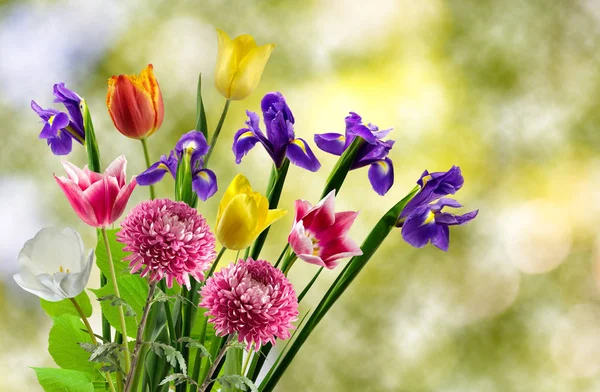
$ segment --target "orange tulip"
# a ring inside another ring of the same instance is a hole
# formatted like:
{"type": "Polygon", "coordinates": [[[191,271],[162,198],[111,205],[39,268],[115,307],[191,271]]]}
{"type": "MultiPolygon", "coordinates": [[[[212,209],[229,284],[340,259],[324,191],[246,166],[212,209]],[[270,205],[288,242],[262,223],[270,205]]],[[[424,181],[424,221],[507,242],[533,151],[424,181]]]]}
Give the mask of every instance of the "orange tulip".
{"type": "Polygon", "coordinates": [[[109,113],[116,128],[125,136],[135,139],[144,139],[156,132],[162,124],[164,115],[164,106],[161,91],[153,73],[153,67],[150,63],[139,75],[124,75],[112,76],[108,82],[107,105],[109,113]]]}

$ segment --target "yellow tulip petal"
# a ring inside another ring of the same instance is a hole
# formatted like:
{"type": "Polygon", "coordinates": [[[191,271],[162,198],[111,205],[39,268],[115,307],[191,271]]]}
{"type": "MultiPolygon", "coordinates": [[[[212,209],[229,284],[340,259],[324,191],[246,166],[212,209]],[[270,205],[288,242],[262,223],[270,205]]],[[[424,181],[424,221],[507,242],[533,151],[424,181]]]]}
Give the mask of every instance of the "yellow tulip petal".
{"type": "Polygon", "coordinates": [[[246,194],[252,192],[252,189],[249,182],[245,176],[239,173],[232,181],[225,192],[220,203],[217,215],[216,223],[217,227],[224,211],[227,206],[234,197],[239,194],[246,194]]]}
{"type": "Polygon", "coordinates": [[[266,217],[263,222],[262,227],[258,227],[256,235],[257,238],[259,234],[276,221],[282,218],[282,217],[286,215],[287,211],[288,210],[279,209],[275,209],[273,210],[269,210],[266,217]]]}
{"type": "Polygon", "coordinates": [[[228,92],[229,94],[229,98],[233,100],[240,100],[245,98],[253,92],[258,85],[267,62],[275,46],[274,44],[268,44],[256,48],[252,50],[244,57],[239,65],[238,72],[235,74],[228,92]]]}
{"type": "Polygon", "coordinates": [[[218,241],[227,249],[240,250],[249,246],[256,237],[256,223],[258,219],[258,206],[253,197],[243,194],[234,197],[226,207],[216,229],[216,236],[218,241]]]}
{"type": "Polygon", "coordinates": [[[232,81],[237,70],[235,47],[232,41],[224,31],[217,29],[218,39],[218,51],[215,72],[215,86],[221,94],[227,98],[229,98],[229,90],[232,81]]]}
{"type": "Polygon", "coordinates": [[[245,34],[237,37],[233,40],[234,50],[236,54],[236,66],[239,66],[244,57],[257,47],[257,45],[254,39],[251,35],[245,34]]]}

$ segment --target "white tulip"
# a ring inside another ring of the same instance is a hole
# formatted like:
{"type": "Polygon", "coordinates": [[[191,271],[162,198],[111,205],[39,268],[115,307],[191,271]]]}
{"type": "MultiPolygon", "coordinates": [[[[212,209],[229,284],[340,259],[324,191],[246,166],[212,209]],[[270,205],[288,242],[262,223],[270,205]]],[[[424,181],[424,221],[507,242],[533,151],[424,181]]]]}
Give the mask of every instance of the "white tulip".
{"type": "Polygon", "coordinates": [[[37,233],[34,238],[26,242],[19,254],[18,259],[19,273],[12,277],[21,288],[46,300],[54,302],[75,297],[82,292],[87,284],[94,261],[94,254],[93,249],[86,258],[82,240],[79,234],[72,229],[44,228],[37,233]]]}

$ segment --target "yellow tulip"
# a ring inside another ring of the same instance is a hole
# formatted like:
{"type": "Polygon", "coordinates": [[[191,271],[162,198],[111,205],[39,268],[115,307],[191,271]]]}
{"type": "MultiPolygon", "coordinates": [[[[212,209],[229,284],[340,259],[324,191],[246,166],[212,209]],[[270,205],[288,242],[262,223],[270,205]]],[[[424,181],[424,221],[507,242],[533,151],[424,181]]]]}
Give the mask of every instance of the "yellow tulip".
{"type": "Polygon", "coordinates": [[[225,98],[232,100],[240,100],[244,99],[252,93],[257,87],[267,62],[275,46],[274,44],[269,44],[258,46],[252,36],[246,34],[239,36],[232,40],[224,31],[217,29],[218,37],[218,53],[215,72],[215,83],[218,90],[225,98]]]}
{"type": "Polygon", "coordinates": [[[216,237],[221,244],[228,249],[239,250],[246,248],[258,237],[258,235],[270,225],[285,215],[287,211],[279,209],[269,210],[269,204],[268,199],[259,193],[253,191],[246,177],[239,173],[233,180],[227,189],[220,203],[216,221],[216,237]]]}

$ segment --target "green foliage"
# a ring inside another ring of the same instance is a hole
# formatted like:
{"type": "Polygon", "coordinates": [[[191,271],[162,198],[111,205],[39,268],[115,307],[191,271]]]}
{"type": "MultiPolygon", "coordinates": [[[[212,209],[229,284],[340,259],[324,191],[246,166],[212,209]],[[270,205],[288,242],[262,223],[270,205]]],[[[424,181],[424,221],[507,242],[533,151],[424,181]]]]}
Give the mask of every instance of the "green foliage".
{"type": "Polygon", "coordinates": [[[57,365],[61,368],[86,372],[90,374],[96,373],[95,364],[88,361],[89,354],[80,347],[79,343],[91,343],[91,337],[85,332],[85,327],[78,317],[70,315],[62,315],[54,319],[54,323],[49,334],[49,345],[48,350],[57,365]]]}
{"type": "Polygon", "coordinates": [[[174,373],[164,378],[159,385],[164,385],[173,382],[173,385],[177,386],[186,382],[196,386],[198,385],[196,381],[189,377],[185,374],[181,373],[174,373]]]}
{"type": "Polygon", "coordinates": [[[84,123],[85,135],[85,147],[87,152],[88,158],[88,166],[91,171],[97,172],[101,172],[100,159],[99,150],[97,142],[93,124],[89,108],[83,98],[80,103],[80,107],[82,114],[84,123]]]}
{"type": "Polygon", "coordinates": [[[240,375],[226,375],[220,377],[216,380],[224,389],[222,390],[233,390],[235,389],[243,391],[247,391],[258,392],[257,388],[252,381],[245,377],[240,375]]]}
{"type": "MultiPolygon", "coordinates": [[[[243,353],[243,348],[239,348],[233,347],[229,344],[227,351],[224,365],[223,370],[224,377],[241,374],[242,367],[243,353]]],[[[235,383],[226,383],[222,385],[222,392],[237,392],[241,389],[235,387],[235,383]],[[233,386],[230,384],[234,384],[233,386]]]]}
{"type": "MultiPolygon", "coordinates": [[[[111,230],[106,230],[108,240],[115,268],[115,272],[118,278],[121,275],[129,275],[128,263],[123,261],[123,260],[128,253],[123,251],[124,245],[116,240],[116,234],[120,229],[113,229],[111,230]]],[[[95,252],[96,254],[96,263],[101,272],[107,277],[111,276],[107,253],[101,233],[99,231],[97,244],[95,252]]]]}
{"type": "MultiPolygon", "coordinates": [[[[43,310],[51,317],[57,317],[66,314],[72,315],[80,317],[79,312],[75,308],[70,299],[66,299],[56,302],[50,302],[40,298],[40,304],[43,310]]],[[[82,309],[86,317],[90,317],[92,314],[92,307],[88,294],[84,291],[74,298],[82,309]]]]}
{"type": "Polygon", "coordinates": [[[94,385],[91,376],[87,373],[73,370],[52,368],[32,368],[36,373],[38,381],[44,390],[46,392],[94,392],[94,385]]]}
{"type": "Polygon", "coordinates": [[[181,353],[173,347],[169,345],[157,342],[150,342],[150,348],[154,353],[160,357],[164,356],[169,364],[173,367],[175,367],[178,365],[182,372],[183,373],[187,373],[187,367],[184,359],[181,353]]]}
{"type": "Polygon", "coordinates": [[[365,142],[361,137],[356,137],[349,147],[345,150],[336,163],[335,167],[332,170],[327,180],[321,195],[321,199],[334,190],[338,193],[347,175],[359,149],[365,142]]]}
{"type": "Polygon", "coordinates": [[[197,114],[196,112],[197,119],[195,129],[199,132],[203,133],[203,134],[208,141],[208,129],[206,115],[203,102],[201,88],[201,75],[200,73],[198,78],[197,95],[197,114]]]}
{"type": "MultiPolygon", "coordinates": [[[[130,309],[127,313],[133,312],[136,314],[142,314],[146,299],[149,291],[149,287],[147,281],[137,275],[117,276],[117,282],[121,296],[120,300],[124,301],[130,309]]],[[[105,316],[110,323],[117,331],[121,332],[120,320],[119,316],[118,307],[114,306],[108,301],[101,301],[101,306],[105,316]]],[[[91,289],[90,291],[94,292],[98,298],[106,297],[111,298],[116,298],[111,284],[108,284],[99,289],[91,289]]],[[[137,331],[137,323],[134,317],[125,317],[128,336],[134,338],[137,331]]]]}
{"type": "Polygon", "coordinates": [[[109,295],[105,296],[96,298],[101,302],[104,301],[111,301],[109,302],[111,306],[120,306],[124,308],[125,310],[125,315],[131,317],[135,317],[138,315],[137,314],[131,306],[124,300],[114,295],[109,295]]]}
{"type": "Polygon", "coordinates": [[[191,348],[195,348],[199,350],[199,355],[202,357],[210,357],[210,354],[207,348],[202,344],[196,340],[189,337],[183,337],[177,340],[178,343],[186,343],[186,347],[191,348]]]}
{"type": "Polygon", "coordinates": [[[95,362],[103,364],[100,370],[104,372],[114,372],[119,371],[124,372],[120,365],[120,360],[119,355],[123,350],[122,344],[116,343],[112,343],[107,343],[99,346],[91,343],[81,343],[79,344],[84,350],[90,354],[89,361],[95,362]]]}

